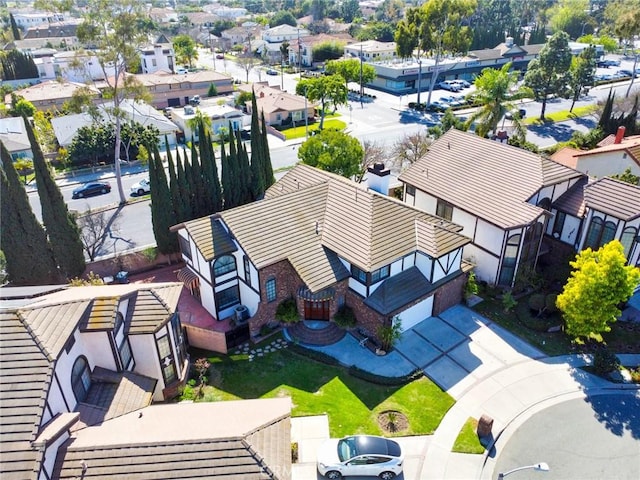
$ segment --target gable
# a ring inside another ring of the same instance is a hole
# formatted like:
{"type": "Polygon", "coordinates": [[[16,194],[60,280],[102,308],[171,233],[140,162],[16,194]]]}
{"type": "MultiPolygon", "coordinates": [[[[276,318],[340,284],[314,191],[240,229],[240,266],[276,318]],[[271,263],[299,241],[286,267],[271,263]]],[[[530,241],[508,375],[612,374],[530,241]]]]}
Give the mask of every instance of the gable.
{"type": "Polygon", "coordinates": [[[634,219],[640,217],[640,186],[630,184],[609,178],[605,177],[589,185],[585,188],[585,202],[587,207],[615,217],[622,220],[629,221],[634,219]]]}

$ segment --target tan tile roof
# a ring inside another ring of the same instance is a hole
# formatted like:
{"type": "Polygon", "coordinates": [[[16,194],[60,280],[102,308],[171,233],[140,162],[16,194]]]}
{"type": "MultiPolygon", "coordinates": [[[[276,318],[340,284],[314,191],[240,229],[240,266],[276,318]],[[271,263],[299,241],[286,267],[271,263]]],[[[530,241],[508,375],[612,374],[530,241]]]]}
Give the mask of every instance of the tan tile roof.
{"type": "Polygon", "coordinates": [[[186,224],[186,228],[190,236],[193,240],[196,246],[203,256],[205,260],[210,261],[221,256],[229,254],[237,250],[237,248],[229,235],[222,225],[219,219],[215,216],[201,218],[193,221],[186,224]]]}
{"type": "Polygon", "coordinates": [[[180,293],[183,287],[182,283],[174,283],[167,286],[150,289],[139,289],[134,302],[130,302],[129,307],[130,322],[129,334],[133,335],[137,334],[154,333],[162,327],[176,310],[180,293]]]}
{"type": "MultiPolygon", "coordinates": [[[[83,84],[74,82],[51,80],[18,90],[13,93],[31,102],[40,102],[45,100],[62,99],[72,98],[74,92],[83,88],[88,89],[92,94],[96,96],[100,94],[99,90],[93,86],[83,84]]],[[[10,103],[10,94],[4,99],[10,103]]]]}
{"type": "Polygon", "coordinates": [[[587,207],[613,216],[619,219],[627,221],[640,217],[640,186],[634,185],[605,177],[586,186],[584,194],[587,207]]]}
{"type": "MultiPolygon", "coordinates": [[[[250,92],[253,90],[256,96],[256,103],[259,111],[263,111],[267,114],[279,111],[287,112],[305,109],[305,101],[304,96],[295,95],[283,91],[277,88],[271,87],[263,83],[257,83],[257,84],[241,86],[240,89],[250,92]]],[[[307,109],[314,107],[316,103],[307,101],[307,109]]],[[[251,106],[251,102],[247,102],[247,106],[251,106]]]]}
{"type": "Polygon", "coordinates": [[[427,154],[400,175],[399,180],[435,197],[446,201],[501,228],[510,228],[530,223],[546,211],[527,202],[541,188],[585,175],[558,163],[522,149],[481,138],[471,133],[451,129],[432,144],[427,154]]]}
{"type": "Polygon", "coordinates": [[[0,312],[0,364],[1,368],[0,383],[0,475],[3,479],[35,479],[34,469],[36,473],[43,455],[31,447],[31,441],[35,440],[42,417],[44,405],[53,374],[52,366],[45,351],[35,338],[26,323],[14,312],[0,312]]]}
{"type": "MultiPolygon", "coordinates": [[[[221,216],[237,241],[258,269],[283,260],[289,260],[310,290],[315,292],[333,284],[347,273],[335,254],[367,271],[372,271],[418,249],[436,258],[468,243],[470,239],[458,233],[462,228],[413,208],[395,199],[367,190],[345,178],[304,165],[297,165],[266,192],[265,200],[222,212],[221,216]],[[432,224],[420,227],[427,232],[419,237],[416,230],[420,224],[432,224]]],[[[193,222],[203,222],[202,219],[187,223],[188,230],[193,222]]]]}
{"type": "Polygon", "coordinates": [[[155,478],[212,478],[263,479],[272,478],[259,462],[273,471],[290,469],[290,420],[291,402],[289,398],[264,399],[206,403],[155,405],[105,422],[101,425],[77,431],[58,456],[54,472],[54,478],[67,479],[82,477],[81,461],[87,465],[86,478],[90,476],[120,478],[132,480],[155,478]]]}

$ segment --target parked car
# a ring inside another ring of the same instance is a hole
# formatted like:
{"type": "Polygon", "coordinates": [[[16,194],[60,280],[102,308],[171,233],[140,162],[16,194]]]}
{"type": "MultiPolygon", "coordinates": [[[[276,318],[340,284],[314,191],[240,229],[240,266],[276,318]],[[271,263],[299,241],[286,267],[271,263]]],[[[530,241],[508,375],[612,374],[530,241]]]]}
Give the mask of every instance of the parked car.
{"type": "Polygon", "coordinates": [[[188,73],[188,69],[182,67],[178,67],[175,71],[176,74],[184,74],[188,73]]]}
{"type": "Polygon", "coordinates": [[[449,80],[445,80],[447,81],[443,81],[438,84],[440,88],[450,91],[455,92],[457,92],[461,90],[461,88],[458,84],[453,81],[449,80]]]}
{"type": "Polygon", "coordinates": [[[467,81],[462,79],[456,79],[458,80],[454,80],[453,82],[458,85],[462,88],[470,88],[471,84],[467,81]]]}
{"type": "Polygon", "coordinates": [[[201,99],[199,95],[195,95],[189,99],[189,101],[190,105],[195,106],[200,104],[201,100],[201,99]]]}
{"type": "Polygon", "coordinates": [[[105,194],[111,192],[111,185],[107,182],[90,182],[82,185],[73,190],[72,194],[72,198],[76,199],[98,194],[105,194]]]}
{"type": "Polygon", "coordinates": [[[149,179],[143,179],[138,182],[132,185],[130,191],[132,195],[142,196],[143,195],[147,193],[150,193],[150,188],[149,179]]]}
{"type": "Polygon", "coordinates": [[[506,113],[505,116],[508,119],[512,119],[517,116],[520,120],[526,117],[526,110],[522,108],[518,109],[515,109],[506,113]]]}
{"type": "Polygon", "coordinates": [[[224,54],[220,53],[219,53],[217,54],[216,54],[215,58],[218,59],[224,59],[224,54]]]}
{"type": "Polygon", "coordinates": [[[319,450],[317,461],[317,467],[320,474],[331,480],[339,479],[344,476],[376,476],[384,480],[390,480],[402,472],[404,458],[400,446],[396,441],[381,437],[365,435],[357,435],[339,439],[331,439],[322,444],[319,450]]]}
{"type": "Polygon", "coordinates": [[[439,112],[443,112],[450,108],[450,107],[451,106],[444,102],[438,101],[432,101],[427,108],[428,111],[439,112]]]}
{"type": "Polygon", "coordinates": [[[266,70],[267,75],[271,75],[273,76],[278,75],[278,72],[274,69],[270,68],[266,70]]]}

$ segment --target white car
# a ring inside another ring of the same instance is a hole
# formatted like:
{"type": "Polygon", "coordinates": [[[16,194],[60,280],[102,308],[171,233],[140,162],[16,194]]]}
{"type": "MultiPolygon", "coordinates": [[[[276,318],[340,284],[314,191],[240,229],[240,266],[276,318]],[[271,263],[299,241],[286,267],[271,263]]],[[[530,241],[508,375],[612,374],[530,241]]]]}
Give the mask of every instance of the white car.
{"type": "Polygon", "coordinates": [[[444,81],[443,81],[438,84],[440,88],[450,91],[455,92],[459,92],[462,88],[459,84],[454,81],[448,80],[444,81]]]}
{"type": "Polygon", "coordinates": [[[142,196],[143,195],[147,193],[150,193],[150,186],[149,181],[148,179],[144,179],[132,185],[130,190],[132,195],[142,196]]]}
{"type": "Polygon", "coordinates": [[[344,476],[376,476],[383,480],[389,480],[402,473],[403,465],[403,456],[400,445],[393,440],[381,437],[365,435],[358,435],[339,439],[332,439],[327,441],[321,446],[318,454],[317,465],[319,473],[329,480],[339,479],[344,476]]]}

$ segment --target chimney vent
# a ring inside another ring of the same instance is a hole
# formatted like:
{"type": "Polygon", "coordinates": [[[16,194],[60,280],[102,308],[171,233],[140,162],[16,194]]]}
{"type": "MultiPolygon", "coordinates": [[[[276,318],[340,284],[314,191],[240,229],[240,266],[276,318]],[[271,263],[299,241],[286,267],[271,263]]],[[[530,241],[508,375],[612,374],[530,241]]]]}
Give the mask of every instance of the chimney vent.
{"type": "Polygon", "coordinates": [[[367,168],[368,175],[367,180],[368,188],[384,195],[389,195],[389,188],[390,170],[386,168],[382,162],[376,162],[372,166],[367,168]]]}
{"type": "Polygon", "coordinates": [[[619,144],[623,141],[622,140],[624,137],[626,129],[625,126],[619,126],[615,136],[614,144],[619,144]]]}

